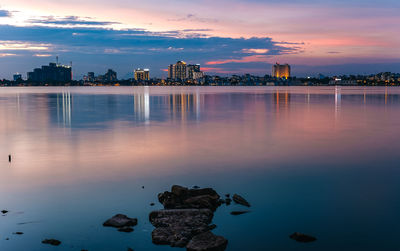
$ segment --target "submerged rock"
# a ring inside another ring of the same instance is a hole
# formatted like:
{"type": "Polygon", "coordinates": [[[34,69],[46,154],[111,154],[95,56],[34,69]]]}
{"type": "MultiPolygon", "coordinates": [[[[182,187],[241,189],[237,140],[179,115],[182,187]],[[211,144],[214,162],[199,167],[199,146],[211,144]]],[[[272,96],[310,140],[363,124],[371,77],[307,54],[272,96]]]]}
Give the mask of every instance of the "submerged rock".
{"type": "Polygon", "coordinates": [[[46,239],[42,241],[43,244],[47,244],[55,246],[57,246],[61,244],[61,241],[54,239],[46,239]]]}
{"type": "Polygon", "coordinates": [[[222,251],[226,249],[228,241],[223,237],[221,236],[217,236],[212,233],[209,231],[198,235],[194,236],[187,246],[187,251],[222,251]]]}
{"type": "Polygon", "coordinates": [[[25,233],[21,232],[16,232],[12,234],[16,235],[23,235],[25,233]]]}
{"type": "Polygon", "coordinates": [[[301,233],[297,232],[296,232],[289,236],[290,238],[299,242],[307,243],[308,242],[312,242],[318,240],[315,237],[301,233]]]}
{"type": "Polygon", "coordinates": [[[125,215],[121,214],[117,214],[103,223],[103,226],[110,227],[120,228],[124,227],[128,227],[137,225],[137,221],[138,222],[136,218],[130,218],[125,215]]]}
{"type": "Polygon", "coordinates": [[[6,214],[10,211],[6,210],[2,210],[1,212],[2,214],[6,214]]]}
{"type": "Polygon", "coordinates": [[[120,232],[126,232],[127,233],[132,232],[135,230],[133,228],[126,226],[124,227],[122,227],[117,230],[120,232]]]}
{"type": "Polygon", "coordinates": [[[229,214],[234,215],[239,215],[248,213],[251,211],[233,211],[229,214]]]}
{"type": "Polygon", "coordinates": [[[195,209],[207,208],[213,211],[220,205],[219,199],[220,197],[213,188],[193,189],[189,189],[185,187],[175,185],[171,187],[171,192],[166,191],[158,195],[159,202],[163,205],[165,209],[182,209],[197,208],[195,209]]]}
{"type": "Polygon", "coordinates": [[[212,225],[208,225],[212,222],[213,215],[212,211],[208,209],[173,209],[171,210],[164,210],[154,211],[150,213],[149,218],[150,221],[155,228],[152,233],[152,239],[153,243],[163,245],[169,245],[173,247],[184,247],[195,235],[206,232],[216,227],[212,225]]]}
{"type": "Polygon", "coordinates": [[[228,205],[230,205],[232,201],[232,199],[228,198],[225,199],[225,204],[228,205]]]}
{"type": "Polygon", "coordinates": [[[249,207],[250,207],[250,206],[249,202],[239,195],[238,194],[234,194],[232,198],[235,203],[249,207]]]}

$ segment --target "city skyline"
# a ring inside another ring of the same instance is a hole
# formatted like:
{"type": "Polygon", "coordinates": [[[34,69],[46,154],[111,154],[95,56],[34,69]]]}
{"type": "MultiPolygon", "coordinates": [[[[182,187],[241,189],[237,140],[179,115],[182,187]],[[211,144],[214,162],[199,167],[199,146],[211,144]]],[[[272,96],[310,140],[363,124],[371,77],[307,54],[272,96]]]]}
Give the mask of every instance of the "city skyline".
{"type": "Polygon", "coordinates": [[[293,66],[292,76],[315,75],[319,73],[328,75],[345,74],[367,74],[387,71],[398,72],[400,67],[400,53],[397,49],[400,43],[396,25],[400,20],[398,13],[400,3],[394,0],[374,1],[334,1],[304,0],[284,2],[276,1],[245,1],[241,0],[212,2],[206,1],[188,2],[172,1],[168,6],[155,0],[144,2],[116,0],[111,7],[106,1],[87,1],[78,3],[73,1],[60,1],[55,4],[48,0],[40,0],[33,5],[24,0],[11,1],[5,0],[0,7],[0,33],[4,34],[0,40],[0,78],[11,79],[13,73],[20,72],[24,73],[37,66],[46,64],[58,54],[64,63],[72,61],[79,71],[74,72],[74,79],[81,79],[89,70],[99,73],[111,68],[120,73],[121,78],[133,77],[132,67],[150,68],[154,77],[167,77],[166,64],[187,58],[189,64],[200,63],[206,74],[230,75],[248,73],[258,75],[269,73],[274,62],[287,63],[293,66]]]}

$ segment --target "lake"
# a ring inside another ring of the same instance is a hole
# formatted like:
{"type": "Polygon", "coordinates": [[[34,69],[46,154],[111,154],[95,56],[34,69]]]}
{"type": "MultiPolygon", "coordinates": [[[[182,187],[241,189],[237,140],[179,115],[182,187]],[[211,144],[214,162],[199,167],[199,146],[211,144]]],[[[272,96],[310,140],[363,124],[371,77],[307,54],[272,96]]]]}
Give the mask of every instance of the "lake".
{"type": "Polygon", "coordinates": [[[0,210],[5,209],[11,211],[5,216],[0,216],[0,250],[126,250],[128,246],[136,250],[186,250],[151,244],[151,233],[154,228],[148,221],[149,212],[163,207],[157,200],[157,194],[170,189],[173,184],[188,186],[213,187],[220,195],[238,193],[251,203],[250,213],[237,216],[228,214],[233,210],[243,210],[242,206],[233,204],[217,208],[213,222],[218,226],[213,232],[228,239],[228,250],[399,250],[400,220],[400,88],[391,87],[149,87],[38,87],[34,88],[0,88],[0,210]],[[122,233],[110,228],[103,227],[102,223],[116,213],[123,213],[138,218],[139,222],[132,233],[122,233]],[[298,243],[287,237],[294,232],[303,232],[315,236],[318,240],[312,243],[298,243]],[[62,241],[61,246],[55,247],[40,244],[44,238],[54,238],[62,241]],[[12,163],[8,161],[8,154],[12,154],[12,163]],[[24,235],[12,235],[21,230],[24,235]]]}

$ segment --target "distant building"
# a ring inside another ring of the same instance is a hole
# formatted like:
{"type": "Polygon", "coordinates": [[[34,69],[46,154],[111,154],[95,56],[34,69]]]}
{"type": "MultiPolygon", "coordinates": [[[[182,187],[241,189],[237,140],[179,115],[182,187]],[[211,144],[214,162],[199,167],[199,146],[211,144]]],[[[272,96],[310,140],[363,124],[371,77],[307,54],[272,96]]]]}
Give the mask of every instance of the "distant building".
{"type": "Polygon", "coordinates": [[[134,77],[136,81],[143,81],[150,80],[149,69],[143,69],[139,68],[134,71],[134,77]]]}
{"type": "Polygon", "coordinates": [[[287,64],[281,65],[277,63],[273,66],[273,68],[272,73],[273,77],[280,78],[286,78],[286,79],[290,78],[291,74],[291,70],[290,65],[287,64]]]}
{"type": "Polygon", "coordinates": [[[87,79],[87,81],[92,82],[95,80],[95,76],[94,72],[88,72],[87,79]]]}
{"type": "Polygon", "coordinates": [[[17,73],[13,75],[13,80],[16,81],[21,81],[22,79],[22,75],[18,73],[17,73]]]}
{"type": "Polygon", "coordinates": [[[179,61],[175,64],[171,64],[168,68],[168,78],[171,79],[179,80],[183,80],[187,79],[187,66],[186,62],[182,61],[179,61]]]}
{"type": "Polygon", "coordinates": [[[199,79],[204,77],[204,73],[200,71],[200,65],[198,64],[185,64],[187,63],[183,61],[179,61],[175,64],[171,64],[168,68],[168,77],[169,79],[180,80],[193,79],[191,80],[199,79]]]}
{"type": "Polygon", "coordinates": [[[189,79],[191,79],[196,80],[204,77],[204,73],[200,71],[200,64],[195,64],[197,65],[188,65],[187,68],[188,73],[187,75],[189,79]]]}
{"type": "Polygon", "coordinates": [[[34,69],[33,72],[28,72],[27,76],[28,80],[38,82],[50,81],[53,82],[67,82],[72,80],[72,70],[71,66],[68,66],[60,65],[56,63],[50,63],[49,65],[34,69]]]}
{"type": "Polygon", "coordinates": [[[117,73],[111,69],[108,69],[108,70],[104,76],[103,77],[103,81],[106,82],[113,82],[118,80],[117,77],[117,73]]]}

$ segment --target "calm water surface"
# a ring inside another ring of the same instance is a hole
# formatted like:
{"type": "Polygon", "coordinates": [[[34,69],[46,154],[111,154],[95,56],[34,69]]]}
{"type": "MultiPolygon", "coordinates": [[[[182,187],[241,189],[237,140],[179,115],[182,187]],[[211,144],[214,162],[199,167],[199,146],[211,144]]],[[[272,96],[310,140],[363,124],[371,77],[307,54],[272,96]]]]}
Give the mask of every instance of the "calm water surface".
{"type": "Polygon", "coordinates": [[[213,187],[221,194],[238,193],[247,198],[252,205],[251,213],[239,216],[230,216],[229,211],[243,209],[238,205],[222,206],[216,212],[214,222],[218,227],[213,231],[229,239],[228,250],[400,250],[400,154],[400,88],[292,87],[288,88],[266,87],[210,87],[198,88],[160,87],[156,88],[142,87],[86,88],[0,88],[0,209],[11,210],[7,216],[0,216],[0,250],[125,250],[129,246],[137,250],[181,250],[151,244],[152,225],[148,222],[148,212],[162,207],[157,203],[153,208],[149,204],[157,201],[157,193],[170,189],[172,184],[190,186],[213,187]],[[102,227],[104,220],[117,213],[124,213],[140,220],[134,232],[129,234],[102,227]],[[308,244],[296,243],[287,237],[295,230],[317,236],[318,241],[308,244]],[[60,247],[43,246],[40,241],[45,238],[55,238],[63,241],[60,247]],[[8,153],[13,155],[13,163],[8,163],[8,153]],[[25,232],[22,236],[12,235],[17,231],[25,232]]]}

